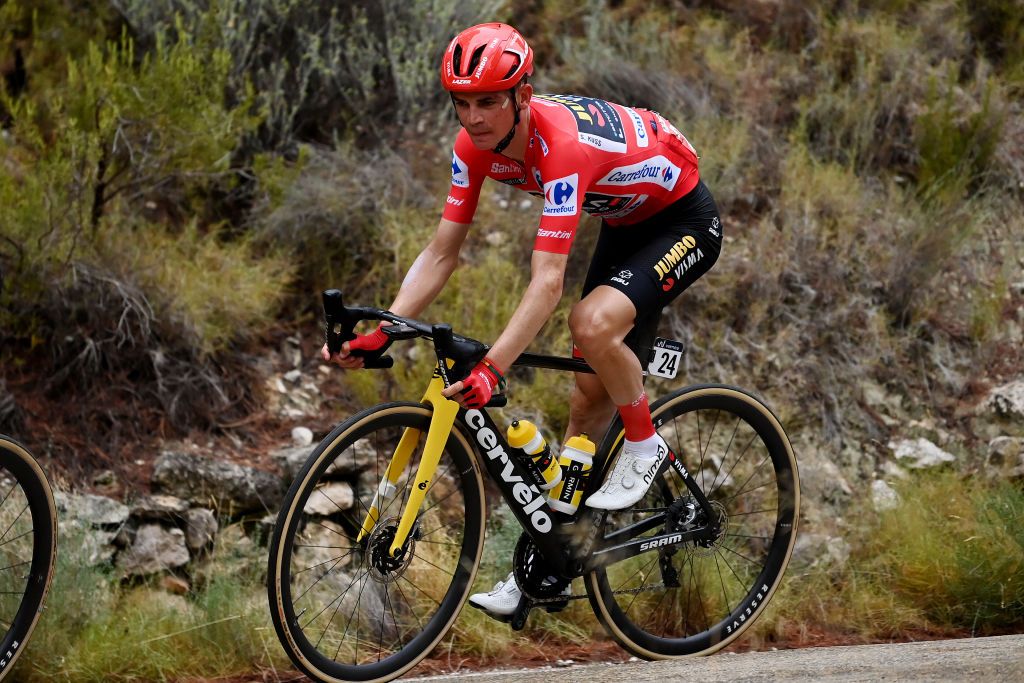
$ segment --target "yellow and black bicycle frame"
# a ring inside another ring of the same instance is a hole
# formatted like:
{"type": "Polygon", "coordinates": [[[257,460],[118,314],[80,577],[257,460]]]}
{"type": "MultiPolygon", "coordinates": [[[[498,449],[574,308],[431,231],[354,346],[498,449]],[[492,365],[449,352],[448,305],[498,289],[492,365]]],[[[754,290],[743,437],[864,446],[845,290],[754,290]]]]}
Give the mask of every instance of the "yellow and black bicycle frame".
{"type": "MultiPolygon", "coordinates": [[[[402,512],[390,551],[391,556],[396,557],[406,542],[418,515],[427,491],[433,479],[445,445],[460,410],[459,404],[441,395],[444,385],[441,375],[435,371],[421,402],[432,405],[431,419],[423,452],[408,499],[402,512]]],[[[422,430],[406,428],[391,458],[365,517],[356,540],[360,542],[371,532],[379,520],[380,508],[385,497],[396,488],[398,482],[408,466],[412,455],[419,442],[422,430]]]]}

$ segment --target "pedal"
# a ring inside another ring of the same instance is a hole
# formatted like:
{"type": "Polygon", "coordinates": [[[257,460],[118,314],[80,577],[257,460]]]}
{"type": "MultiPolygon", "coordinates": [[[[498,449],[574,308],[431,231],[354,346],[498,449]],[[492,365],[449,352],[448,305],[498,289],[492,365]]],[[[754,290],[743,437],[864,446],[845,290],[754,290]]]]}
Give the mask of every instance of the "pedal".
{"type": "Polygon", "coordinates": [[[531,600],[524,595],[520,599],[516,609],[511,616],[510,623],[512,630],[516,631],[520,631],[524,628],[533,605],[531,600]]]}

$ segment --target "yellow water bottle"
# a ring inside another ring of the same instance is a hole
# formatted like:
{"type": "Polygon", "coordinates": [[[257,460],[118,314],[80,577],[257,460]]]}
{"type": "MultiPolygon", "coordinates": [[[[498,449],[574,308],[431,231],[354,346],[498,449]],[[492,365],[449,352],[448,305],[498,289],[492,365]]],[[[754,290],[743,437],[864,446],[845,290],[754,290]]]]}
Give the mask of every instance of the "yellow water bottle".
{"type": "Polygon", "coordinates": [[[576,512],[592,468],[594,454],[596,453],[596,446],[585,433],[578,436],[572,437],[567,441],[559,459],[559,464],[562,471],[562,482],[550,492],[548,502],[551,508],[567,515],[572,515],[576,512]]]}
{"type": "Polygon", "coordinates": [[[557,485],[562,480],[562,470],[540,431],[534,424],[527,420],[513,420],[507,431],[507,437],[510,446],[518,452],[523,454],[522,460],[528,464],[527,468],[534,483],[541,489],[546,491],[557,485]]]}

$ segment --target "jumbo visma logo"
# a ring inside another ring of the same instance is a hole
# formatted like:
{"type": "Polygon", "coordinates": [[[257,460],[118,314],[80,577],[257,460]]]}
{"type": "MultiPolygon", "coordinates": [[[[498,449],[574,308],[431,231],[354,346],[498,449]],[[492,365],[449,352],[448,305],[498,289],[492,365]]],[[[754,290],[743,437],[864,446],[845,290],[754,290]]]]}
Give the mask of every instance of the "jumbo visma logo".
{"type": "Polygon", "coordinates": [[[543,214],[548,216],[575,215],[577,211],[577,205],[576,196],[578,184],[578,173],[556,179],[543,185],[545,202],[543,214]]]}

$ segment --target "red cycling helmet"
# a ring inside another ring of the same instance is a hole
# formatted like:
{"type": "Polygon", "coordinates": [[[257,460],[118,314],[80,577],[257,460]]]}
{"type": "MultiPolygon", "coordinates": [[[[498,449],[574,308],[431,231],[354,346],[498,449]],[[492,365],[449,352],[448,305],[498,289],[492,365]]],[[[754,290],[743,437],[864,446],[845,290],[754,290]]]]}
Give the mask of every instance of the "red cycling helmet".
{"type": "Polygon", "coordinates": [[[499,23],[484,23],[464,30],[451,41],[443,57],[440,71],[443,87],[450,92],[482,92],[508,90],[514,87],[526,76],[533,74],[533,52],[521,34],[511,26],[499,23]]]}

